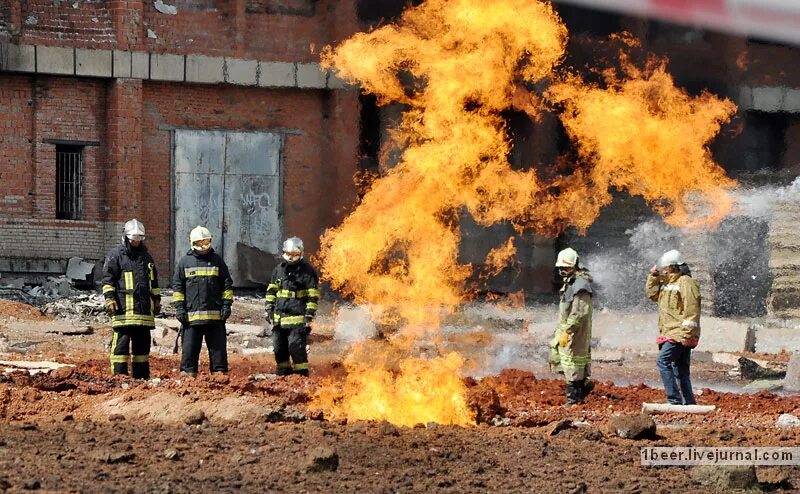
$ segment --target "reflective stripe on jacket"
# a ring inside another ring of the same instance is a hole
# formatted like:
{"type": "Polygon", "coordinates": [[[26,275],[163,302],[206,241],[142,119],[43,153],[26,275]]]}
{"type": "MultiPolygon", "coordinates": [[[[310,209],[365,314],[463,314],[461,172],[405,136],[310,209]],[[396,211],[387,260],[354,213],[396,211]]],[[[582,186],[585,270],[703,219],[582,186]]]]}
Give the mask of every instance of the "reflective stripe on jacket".
{"type": "Polygon", "coordinates": [[[182,307],[186,310],[190,325],[201,325],[222,320],[221,311],[222,307],[232,305],[233,299],[232,279],[227,266],[223,259],[211,249],[207,254],[200,254],[192,249],[180,259],[173,274],[173,303],[177,308],[182,307]]]}
{"type": "Polygon", "coordinates": [[[671,339],[680,344],[691,347],[697,346],[700,336],[700,317],[701,297],[698,283],[689,275],[680,273],[672,273],[665,276],[661,276],[650,273],[647,280],[646,289],[647,296],[652,300],[658,302],[659,314],[659,328],[660,336],[671,339]]]}
{"type": "Polygon", "coordinates": [[[300,326],[304,325],[306,316],[313,318],[318,308],[318,302],[320,294],[318,287],[318,276],[312,265],[302,258],[298,263],[292,265],[283,260],[272,272],[265,299],[268,306],[273,306],[275,310],[274,317],[274,323],[283,327],[300,326]]]}
{"type": "Polygon", "coordinates": [[[143,243],[139,249],[134,249],[123,241],[120,245],[114,248],[107,254],[103,268],[102,291],[105,298],[112,298],[116,300],[118,309],[112,320],[112,327],[141,326],[151,328],[155,327],[153,310],[155,301],[161,299],[157,271],[153,260],[143,243]]]}

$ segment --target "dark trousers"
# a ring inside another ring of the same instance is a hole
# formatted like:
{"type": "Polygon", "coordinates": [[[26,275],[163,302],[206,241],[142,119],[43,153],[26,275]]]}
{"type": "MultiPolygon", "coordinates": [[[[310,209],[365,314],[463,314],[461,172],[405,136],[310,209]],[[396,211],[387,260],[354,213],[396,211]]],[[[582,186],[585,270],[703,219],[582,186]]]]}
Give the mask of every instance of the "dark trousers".
{"type": "Polygon", "coordinates": [[[691,348],[674,342],[664,342],[659,345],[660,352],[657,360],[657,364],[667,396],[668,402],[672,404],[682,404],[687,405],[696,404],[695,398],[693,394],[690,376],[690,364],[691,348]]]}
{"type": "Polygon", "coordinates": [[[307,332],[304,326],[297,326],[285,328],[278,325],[274,325],[272,335],[272,340],[278,375],[287,375],[293,372],[302,375],[308,375],[308,357],[306,348],[307,342],[307,332]]]}
{"type": "Polygon", "coordinates": [[[122,374],[127,375],[129,355],[131,362],[131,376],[138,379],[150,379],[149,358],[151,339],[150,328],[142,326],[128,326],[114,329],[111,346],[111,365],[112,375],[122,374]]]}
{"type": "Polygon", "coordinates": [[[225,323],[215,321],[207,324],[187,327],[183,336],[182,344],[181,371],[197,375],[198,370],[199,358],[203,340],[205,337],[210,363],[210,372],[228,372],[228,366],[226,342],[227,341],[225,323]]]}

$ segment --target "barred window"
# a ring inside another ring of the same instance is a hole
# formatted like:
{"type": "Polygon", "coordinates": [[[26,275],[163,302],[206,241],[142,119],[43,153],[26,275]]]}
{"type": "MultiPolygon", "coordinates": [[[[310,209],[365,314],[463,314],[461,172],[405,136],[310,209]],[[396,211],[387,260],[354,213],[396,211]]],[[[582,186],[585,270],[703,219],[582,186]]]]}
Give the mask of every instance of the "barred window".
{"type": "Polygon", "coordinates": [[[78,220],[83,218],[83,146],[75,145],[56,145],[56,219],[78,220]]]}

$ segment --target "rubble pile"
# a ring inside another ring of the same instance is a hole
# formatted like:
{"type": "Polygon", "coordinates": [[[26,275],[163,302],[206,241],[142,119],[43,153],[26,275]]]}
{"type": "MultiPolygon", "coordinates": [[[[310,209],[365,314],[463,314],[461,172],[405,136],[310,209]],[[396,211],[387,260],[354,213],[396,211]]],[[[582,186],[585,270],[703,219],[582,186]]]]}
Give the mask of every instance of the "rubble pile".
{"type": "Polygon", "coordinates": [[[80,294],[81,292],[73,288],[72,280],[66,276],[63,275],[58,277],[48,277],[46,281],[40,285],[28,285],[21,279],[0,279],[0,298],[21,301],[26,303],[40,305],[52,299],[74,296],[80,294]]]}
{"type": "Polygon", "coordinates": [[[56,319],[63,319],[84,322],[92,322],[109,323],[110,319],[104,310],[104,299],[102,295],[91,292],[62,298],[46,303],[42,308],[42,313],[51,316],[56,319]]]}

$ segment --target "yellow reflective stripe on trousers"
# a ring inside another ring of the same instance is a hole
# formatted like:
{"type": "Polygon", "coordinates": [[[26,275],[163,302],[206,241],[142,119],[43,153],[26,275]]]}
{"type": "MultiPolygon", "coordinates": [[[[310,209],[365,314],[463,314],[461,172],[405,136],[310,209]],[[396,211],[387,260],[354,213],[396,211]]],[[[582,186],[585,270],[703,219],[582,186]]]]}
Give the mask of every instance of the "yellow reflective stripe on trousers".
{"type": "Polygon", "coordinates": [[[270,283],[267,288],[268,292],[270,290],[278,290],[280,287],[280,285],[275,283],[270,283]]]}
{"type": "Polygon", "coordinates": [[[155,296],[160,296],[161,294],[160,288],[152,288],[151,290],[151,294],[155,296]]]}
{"type": "Polygon", "coordinates": [[[305,315],[295,316],[281,316],[277,314],[273,317],[275,317],[275,322],[279,322],[283,325],[292,325],[303,324],[305,321],[305,315]]]}
{"type": "Polygon", "coordinates": [[[211,320],[220,320],[222,319],[219,311],[197,311],[188,313],[189,320],[190,322],[194,321],[211,320]]]}
{"type": "Polygon", "coordinates": [[[293,366],[294,370],[305,370],[309,369],[309,365],[306,361],[306,363],[295,363],[293,366]]]}
{"type": "Polygon", "coordinates": [[[102,290],[103,294],[105,294],[111,292],[113,292],[112,293],[116,291],[114,287],[111,285],[105,284],[102,286],[102,290]]]}
{"type": "Polygon", "coordinates": [[[314,302],[307,302],[306,306],[306,310],[312,310],[316,311],[318,308],[318,304],[314,302]]]}
{"type": "Polygon", "coordinates": [[[223,300],[233,300],[233,291],[232,289],[228,289],[223,292],[222,297],[223,300]]]}
{"type": "Polygon", "coordinates": [[[591,363],[591,356],[582,356],[570,355],[559,351],[559,355],[561,362],[562,367],[570,369],[577,369],[585,367],[591,363]]]}
{"type": "Polygon", "coordinates": [[[307,290],[309,298],[310,297],[319,297],[320,295],[320,291],[316,288],[310,288],[307,290]]]}
{"type": "Polygon", "coordinates": [[[134,314],[134,298],[133,294],[134,288],[134,279],[133,272],[128,271],[124,273],[126,295],[125,314],[126,317],[132,317],[134,314]]]}
{"type": "Polygon", "coordinates": [[[113,355],[112,354],[111,359],[112,364],[115,363],[128,363],[128,355],[113,355]]]}
{"type": "Polygon", "coordinates": [[[113,376],[114,372],[114,368],[115,358],[114,352],[116,348],[119,332],[113,331],[111,346],[111,351],[109,356],[111,373],[113,376]]]}
{"type": "Polygon", "coordinates": [[[207,267],[192,267],[184,269],[184,273],[187,278],[202,276],[219,276],[219,267],[213,266],[207,267]]]}
{"type": "Polygon", "coordinates": [[[174,290],[172,298],[173,302],[181,302],[185,301],[185,296],[183,292],[175,291],[174,290]]]}
{"type": "Polygon", "coordinates": [[[131,361],[134,363],[145,363],[149,362],[149,355],[132,355],[131,361]]]}
{"type": "Polygon", "coordinates": [[[126,314],[121,315],[115,315],[112,321],[112,327],[129,326],[154,326],[154,316],[152,315],[134,314],[130,316],[126,314]]]}
{"type": "Polygon", "coordinates": [[[276,300],[276,296],[273,294],[267,294],[265,298],[267,302],[275,302],[276,300]]]}

